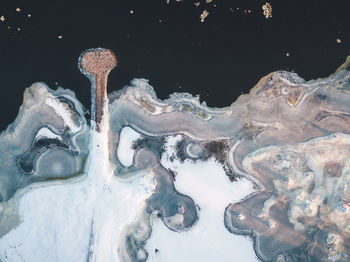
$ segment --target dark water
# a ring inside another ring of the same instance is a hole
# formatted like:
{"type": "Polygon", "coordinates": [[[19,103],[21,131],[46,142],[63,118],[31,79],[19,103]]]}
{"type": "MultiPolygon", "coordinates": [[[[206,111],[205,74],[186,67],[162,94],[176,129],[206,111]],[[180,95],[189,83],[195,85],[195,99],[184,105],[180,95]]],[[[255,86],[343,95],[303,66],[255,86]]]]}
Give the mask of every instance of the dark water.
{"type": "Polygon", "coordinates": [[[172,92],[181,91],[199,94],[208,105],[220,107],[230,105],[242,92],[246,93],[263,76],[272,71],[280,69],[294,71],[307,79],[326,76],[333,72],[345,59],[350,53],[350,24],[349,20],[350,4],[348,0],[319,1],[269,1],[273,8],[273,19],[266,20],[262,13],[261,7],[266,1],[235,1],[215,0],[210,4],[206,4],[203,0],[198,8],[193,5],[195,1],[185,0],[181,2],[157,0],[147,1],[143,0],[83,1],[27,1],[2,0],[0,6],[0,16],[4,15],[6,20],[0,23],[0,82],[1,86],[0,105],[0,129],[3,130],[16,116],[21,103],[24,89],[36,81],[43,81],[53,88],[58,84],[75,91],[79,100],[88,108],[90,103],[89,84],[87,79],[81,75],[77,67],[77,58],[84,49],[94,47],[103,47],[112,49],[117,55],[120,66],[110,74],[109,91],[118,89],[129,83],[132,78],[141,77],[149,79],[160,98],[165,98],[172,92]],[[205,8],[210,13],[204,23],[200,22],[199,15],[205,8]],[[339,45],[336,41],[337,37],[342,41],[339,45]],[[247,15],[243,10],[251,10],[247,15]],[[16,12],[18,6],[22,11],[16,12]],[[63,38],[57,39],[60,34],[63,38]]]}

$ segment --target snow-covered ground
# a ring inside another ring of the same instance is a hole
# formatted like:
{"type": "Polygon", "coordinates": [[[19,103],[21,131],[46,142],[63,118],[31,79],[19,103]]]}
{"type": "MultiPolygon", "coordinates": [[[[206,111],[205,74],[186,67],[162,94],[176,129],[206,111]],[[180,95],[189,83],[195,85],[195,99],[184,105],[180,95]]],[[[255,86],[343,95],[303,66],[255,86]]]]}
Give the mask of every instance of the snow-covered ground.
{"type": "Polygon", "coordinates": [[[246,262],[259,261],[256,257],[253,247],[252,240],[246,236],[240,236],[229,233],[224,225],[224,212],[226,207],[231,203],[236,202],[253,192],[253,185],[247,179],[242,179],[235,182],[230,182],[223,169],[217,162],[211,159],[205,162],[197,161],[198,162],[188,161],[181,163],[176,160],[172,163],[167,156],[172,155],[174,147],[180,136],[176,136],[168,138],[168,144],[166,148],[166,153],[162,158],[162,164],[166,167],[176,171],[176,176],[175,187],[179,192],[189,196],[194,200],[199,207],[199,219],[195,225],[186,232],[178,233],[170,230],[163,224],[161,220],[155,217],[152,218],[153,228],[152,234],[146,245],[149,255],[149,261],[164,261],[168,262],[189,261],[195,261],[246,262]]]}
{"type": "Polygon", "coordinates": [[[141,174],[132,181],[125,182],[117,179],[109,168],[106,132],[101,134],[93,131],[89,158],[85,175],[63,182],[56,182],[38,183],[18,192],[15,197],[19,204],[19,208],[23,221],[19,226],[0,239],[0,261],[26,261],[30,262],[53,261],[71,262],[90,261],[120,261],[117,252],[119,237],[125,226],[131,223],[144,203],[144,199],[153,191],[154,183],[151,176],[146,173],[141,174]]]}

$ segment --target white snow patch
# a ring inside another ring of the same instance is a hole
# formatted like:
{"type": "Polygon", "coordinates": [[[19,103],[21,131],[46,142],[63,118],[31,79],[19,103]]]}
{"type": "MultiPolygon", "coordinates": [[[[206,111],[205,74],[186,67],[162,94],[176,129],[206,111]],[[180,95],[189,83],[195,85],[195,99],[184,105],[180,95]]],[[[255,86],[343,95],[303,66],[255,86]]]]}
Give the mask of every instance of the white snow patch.
{"type": "Polygon", "coordinates": [[[51,139],[57,139],[62,140],[61,136],[58,135],[52,132],[49,128],[45,127],[44,127],[40,129],[37,134],[35,138],[39,138],[43,137],[51,139]]]}
{"type": "MultiPolygon", "coordinates": [[[[189,261],[218,261],[223,262],[240,261],[244,262],[259,261],[255,254],[252,241],[249,237],[231,234],[224,226],[224,216],[225,208],[231,203],[237,202],[254,191],[252,183],[245,179],[242,179],[235,182],[230,182],[223,169],[217,162],[211,159],[205,162],[199,162],[187,161],[180,163],[176,160],[171,163],[164,153],[162,160],[162,164],[166,167],[176,171],[176,177],[175,186],[179,192],[191,197],[200,208],[198,221],[192,228],[185,232],[177,233],[168,229],[161,220],[155,217],[152,218],[153,226],[153,231],[151,236],[146,245],[149,256],[148,261],[164,261],[168,262],[189,261]],[[158,252],[154,252],[157,248],[158,252]]],[[[168,155],[174,153],[173,149],[174,142],[178,141],[179,137],[174,137],[169,140],[166,147],[168,155]]]]}
{"type": "Polygon", "coordinates": [[[132,146],[133,142],[134,142],[142,137],[142,135],[133,129],[129,127],[124,127],[126,128],[123,128],[120,134],[118,147],[117,152],[117,156],[119,160],[124,166],[129,167],[132,165],[134,156],[135,150],[132,149],[132,146]]]}

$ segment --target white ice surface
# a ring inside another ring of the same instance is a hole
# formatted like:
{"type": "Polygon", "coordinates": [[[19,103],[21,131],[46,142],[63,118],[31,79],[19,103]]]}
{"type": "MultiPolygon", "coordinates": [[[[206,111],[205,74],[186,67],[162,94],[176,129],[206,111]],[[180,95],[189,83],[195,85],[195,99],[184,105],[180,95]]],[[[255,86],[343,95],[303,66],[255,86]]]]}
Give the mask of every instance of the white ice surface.
{"type": "Polygon", "coordinates": [[[43,137],[51,139],[57,139],[61,140],[62,138],[58,135],[52,132],[49,128],[45,127],[44,127],[40,129],[37,134],[35,138],[39,138],[43,137]]]}
{"type": "Polygon", "coordinates": [[[132,148],[132,144],[138,139],[141,138],[142,135],[133,129],[129,127],[124,127],[126,128],[123,128],[120,134],[118,148],[117,152],[117,156],[119,160],[124,166],[129,167],[131,166],[133,161],[133,157],[135,152],[132,148]]]}
{"type": "MultiPolygon", "coordinates": [[[[248,262],[259,261],[254,252],[252,240],[246,236],[240,236],[229,233],[224,225],[224,213],[225,209],[229,204],[240,200],[254,191],[252,183],[245,179],[239,180],[235,182],[230,182],[223,169],[217,162],[211,159],[205,162],[195,162],[185,161],[183,164],[178,161],[170,162],[168,158],[163,155],[162,164],[166,167],[176,171],[176,177],[175,186],[179,192],[191,197],[200,208],[198,221],[191,229],[185,232],[179,233],[169,230],[159,218],[152,217],[153,231],[151,236],[146,245],[149,255],[148,261],[176,262],[181,261],[193,261],[248,262]],[[159,252],[155,252],[156,248],[159,252]]],[[[180,136],[168,138],[168,143],[167,152],[168,156],[173,154],[173,146],[180,137],[180,136]]]]}

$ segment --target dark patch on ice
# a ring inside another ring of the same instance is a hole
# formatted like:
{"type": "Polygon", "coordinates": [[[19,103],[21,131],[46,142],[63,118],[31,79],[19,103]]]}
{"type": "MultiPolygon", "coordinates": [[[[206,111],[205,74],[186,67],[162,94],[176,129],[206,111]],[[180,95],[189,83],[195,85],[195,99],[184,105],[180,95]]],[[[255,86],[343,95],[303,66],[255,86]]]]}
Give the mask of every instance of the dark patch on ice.
{"type": "Polygon", "coordinates": [[[86,261],[89,262],[92,257],[93,254],[92,245],[94,238],[94,234],[93,230],[94,220],[92,219],[90,226],[89,245],[88,243],[88,252],[86,261]]]}
{"type": "Polygon", "coordinates": [[[167,172],[169,173],[173,180],[174,181],[176,181],[176,175],[177,175],[176,171],[171,170],[170,168],[166,168],[167,172]]]}
{"type": "Polygon", "coordinates": [[[229,145],[228,141],[224,140],[212,141],[195,141],[184,135],[181,140],[176,143],[175,148],[175,156],[170,156],[169,159],[172,163],[175,157],[181,162],[184,162],[186,159],[194,161],[206,161],[211,158],[215,159],[219,163],[221,164],[227,176],[231,182],[237,181],[237,177],[235,173],[231,171],[228,165],[227,160],[227,154],[229,149],[229,145]],[[201,148],[202,152],[195,157],[191,155],[187,152],[187,147],[192,144],[193,144],[201,148]]]}
{"type": "Polygon", "coordinates": [[[143,136],[143,137],[133,142],[132,149],[137,150],[142,148],[146,148],[151,150],[152,152],[156,153],[159,158],[161,157],[165,150],[164,148],[165,138],[164,136],[156,137],[143,136]]]}
{"type": "Polygon", "coordinates": [[[176,143],[175,150],[177,159],[178,159],[182,162],[189,158],[189,157],[186,153],[185,148],[186,150],[186,146],[190,140],[188,138],[184,137],[181,140],[176,143]]]}
{"type": "Polygon", "coordinates": [[[143,262],[147,261],[149,255],[148,254],[144,247],[146,244],[146,242],[144,241],[139,241],[131,235],[128,235],[127,238],[126,242],[127,244],[126,249],[127,247],[127,253],[129,254],[131,261],[139,262],[143,262]]]}

